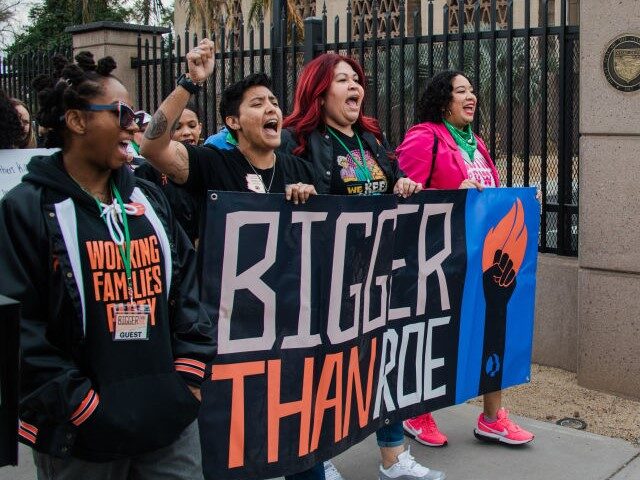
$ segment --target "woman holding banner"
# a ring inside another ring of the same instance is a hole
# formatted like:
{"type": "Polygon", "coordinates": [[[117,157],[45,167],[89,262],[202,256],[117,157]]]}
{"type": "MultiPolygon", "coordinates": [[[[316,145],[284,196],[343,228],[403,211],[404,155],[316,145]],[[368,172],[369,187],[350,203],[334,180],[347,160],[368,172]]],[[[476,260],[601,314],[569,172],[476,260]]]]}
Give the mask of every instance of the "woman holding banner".
{"type": "MultiPolygon", "coordinates": [[[[423,188],[446,189],[498,187],[499,183],[498,173],[483,141],[473,132],[471,127],[476,111],[477,100],[470,81],[461,71],[448,70],[436,74],[428,84],[417,106],[417,117],[420,122],[409,129],[402,143],[396,150],[399,164],[409,177],[421,184],[423,188]]],[[[484,394],[484,411],[479,416],[474,433],[478,439],[515,445],[524,444],[533,440],[534,436],[509,419],[508,412],[501,407],[501,390],[484,394]]],[[[447,443],[447,438],[439,430],[430,412],[403,422],[405,430],[421,443],[430,446],[441,446],[447,443]]]]}
{"type": "Polygon", "coordinates": [[[80,479],[111,480],[170,478],[190,480],[203,478],[197,417],[200,401],[200,385],[216,351],[212,326],[198,300],[194,249],[173,217],[168,202],[156,186],[136,178],[126,165],[130,158],[127,147],[137,129],[127,90],[111,73],[117,66],[110,56],[95,63],[90,52],[82,52],[61,71],[62,78],[42,77],[38,78],[39,124],[49,128],[46,147],[60,147],[54,155],[32,157],[24,181],[5,196],[0,204],[0,293],[21,301],[21,346],[20,441],[33,448],[38,479],[80,479]]]}
{"type": "MultiPolygon", "coordinates": [[[[316,58],[306,66],[297,83],[292,114],[285,119],[281,149],[312,161],[316,177],[316,189],[319,194],[358,195],[376,195],[393,193],[405,198],[422,189],[421,185],[406,177],[399,167],[390,148],[383,137],[376,119],[364,115],[362,109],[365,93],[364,87],[366,83],[362,67],[353,59],[328,52],[316,58]]],[[[445,478],[444,473],[427,468],[416,462],[404,445],[404,435],[401,422],[381,428],[376,432],[382,458],[379,474],[380,479],[441,480],[445,478]]]]}

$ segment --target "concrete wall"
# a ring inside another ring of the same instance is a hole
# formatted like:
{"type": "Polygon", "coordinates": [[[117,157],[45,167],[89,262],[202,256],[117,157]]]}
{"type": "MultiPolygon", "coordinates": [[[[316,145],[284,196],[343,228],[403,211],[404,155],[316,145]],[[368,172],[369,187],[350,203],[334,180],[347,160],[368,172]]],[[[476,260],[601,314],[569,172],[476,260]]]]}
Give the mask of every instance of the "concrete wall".
{"type": "Polygon", "coordinates": [[[564,257],[548,254],[540,254],[538,261],[533,354],[533,362],[575,372],[577,367],[578,327],[578,262],[576,258],[564,257]]]}
{"type": "Polygon", "coordinates": [[[617,37],[624,34],[640,35],[640,6],[638,0],[617,0],[614,5],[593,0],[581,4],[580,19],[580,227],[578,289],[578,380],[580,384],[640,399],[640,214],[638,153],[640,149],[640,91],[625,93],[614,89],[607,81],[603,72],[603,56],[610,43],[617,37]]]}

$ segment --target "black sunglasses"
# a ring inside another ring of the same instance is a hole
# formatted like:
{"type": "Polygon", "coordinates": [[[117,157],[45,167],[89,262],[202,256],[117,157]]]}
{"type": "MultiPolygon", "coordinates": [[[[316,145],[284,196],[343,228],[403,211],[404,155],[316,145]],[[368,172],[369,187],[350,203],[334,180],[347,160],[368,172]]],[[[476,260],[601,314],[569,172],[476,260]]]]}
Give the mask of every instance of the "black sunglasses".
{"type": "Polygon", "coordinates": [[[129,128],[135,122],[137,126],[137,120],[135,112],[128,106],[122,102],[119,101],[112,104],[89,104],[82,110],[95,111],[115,111],[118,115],[119,124],[120,128],[125,129],[129,128]]]}

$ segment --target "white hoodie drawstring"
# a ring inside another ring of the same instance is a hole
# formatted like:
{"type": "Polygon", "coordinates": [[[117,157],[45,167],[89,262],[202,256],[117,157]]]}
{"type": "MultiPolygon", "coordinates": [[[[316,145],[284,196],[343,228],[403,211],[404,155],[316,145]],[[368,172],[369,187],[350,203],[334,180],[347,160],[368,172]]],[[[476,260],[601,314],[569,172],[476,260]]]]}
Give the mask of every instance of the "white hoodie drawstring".
{"type": "MultiPolygon", "coordinates": [[[[124,234],[121,227],[123,224],[122,213],[123,213],[120,205],[115,197],[110,205],[102,202],[98,202],[102,210],[100,216],[104,218],[111,237],[115,244],[122,246],[125,241],[124,234]]],[[[124,204],[125,213],[129,215],[134,215],[137,211],[136,207],[128,204],[124,204]]]]}

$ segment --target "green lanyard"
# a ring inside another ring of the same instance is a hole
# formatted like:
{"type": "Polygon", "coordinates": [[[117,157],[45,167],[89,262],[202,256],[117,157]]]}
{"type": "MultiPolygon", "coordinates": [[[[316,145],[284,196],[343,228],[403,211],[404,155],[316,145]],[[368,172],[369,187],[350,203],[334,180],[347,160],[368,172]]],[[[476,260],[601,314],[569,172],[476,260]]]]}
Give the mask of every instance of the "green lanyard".
{"type": "MultiPolygon", "coordinates": [[[[120,194],[112,179],[111,182],[111,189],[121,209],[122,218],[122,222],[124,229],[125,238],[124,247],[122,245],[118,245],[118,247],[123,263],[125,270],[128,288],[129,300],[133,302],[132,274],[131,261],[131,242],[127,216],[124,204],[120,194]]],[[[94,198],[97,204],[101,215],[102,213],[102,209],[101,204],[98,200],[94,198]]],[[[106,217],[102,219],[107,223],[106,217]]]]}
{"type": "Polygon", "coordinates": [[[345,150],[348,156],[350,156],[356,165],[357,169],[362,172],[366,179],[367,183],[370,183],[373,179],[366,162],[364,150],[363,145],[357,132],[354,129],[354,133],[358,143],[361,157],[361,161],[360,163],[345,144],[333,130],[331,127],[327,126],[328,131],[340,144],[345,150]]]}

